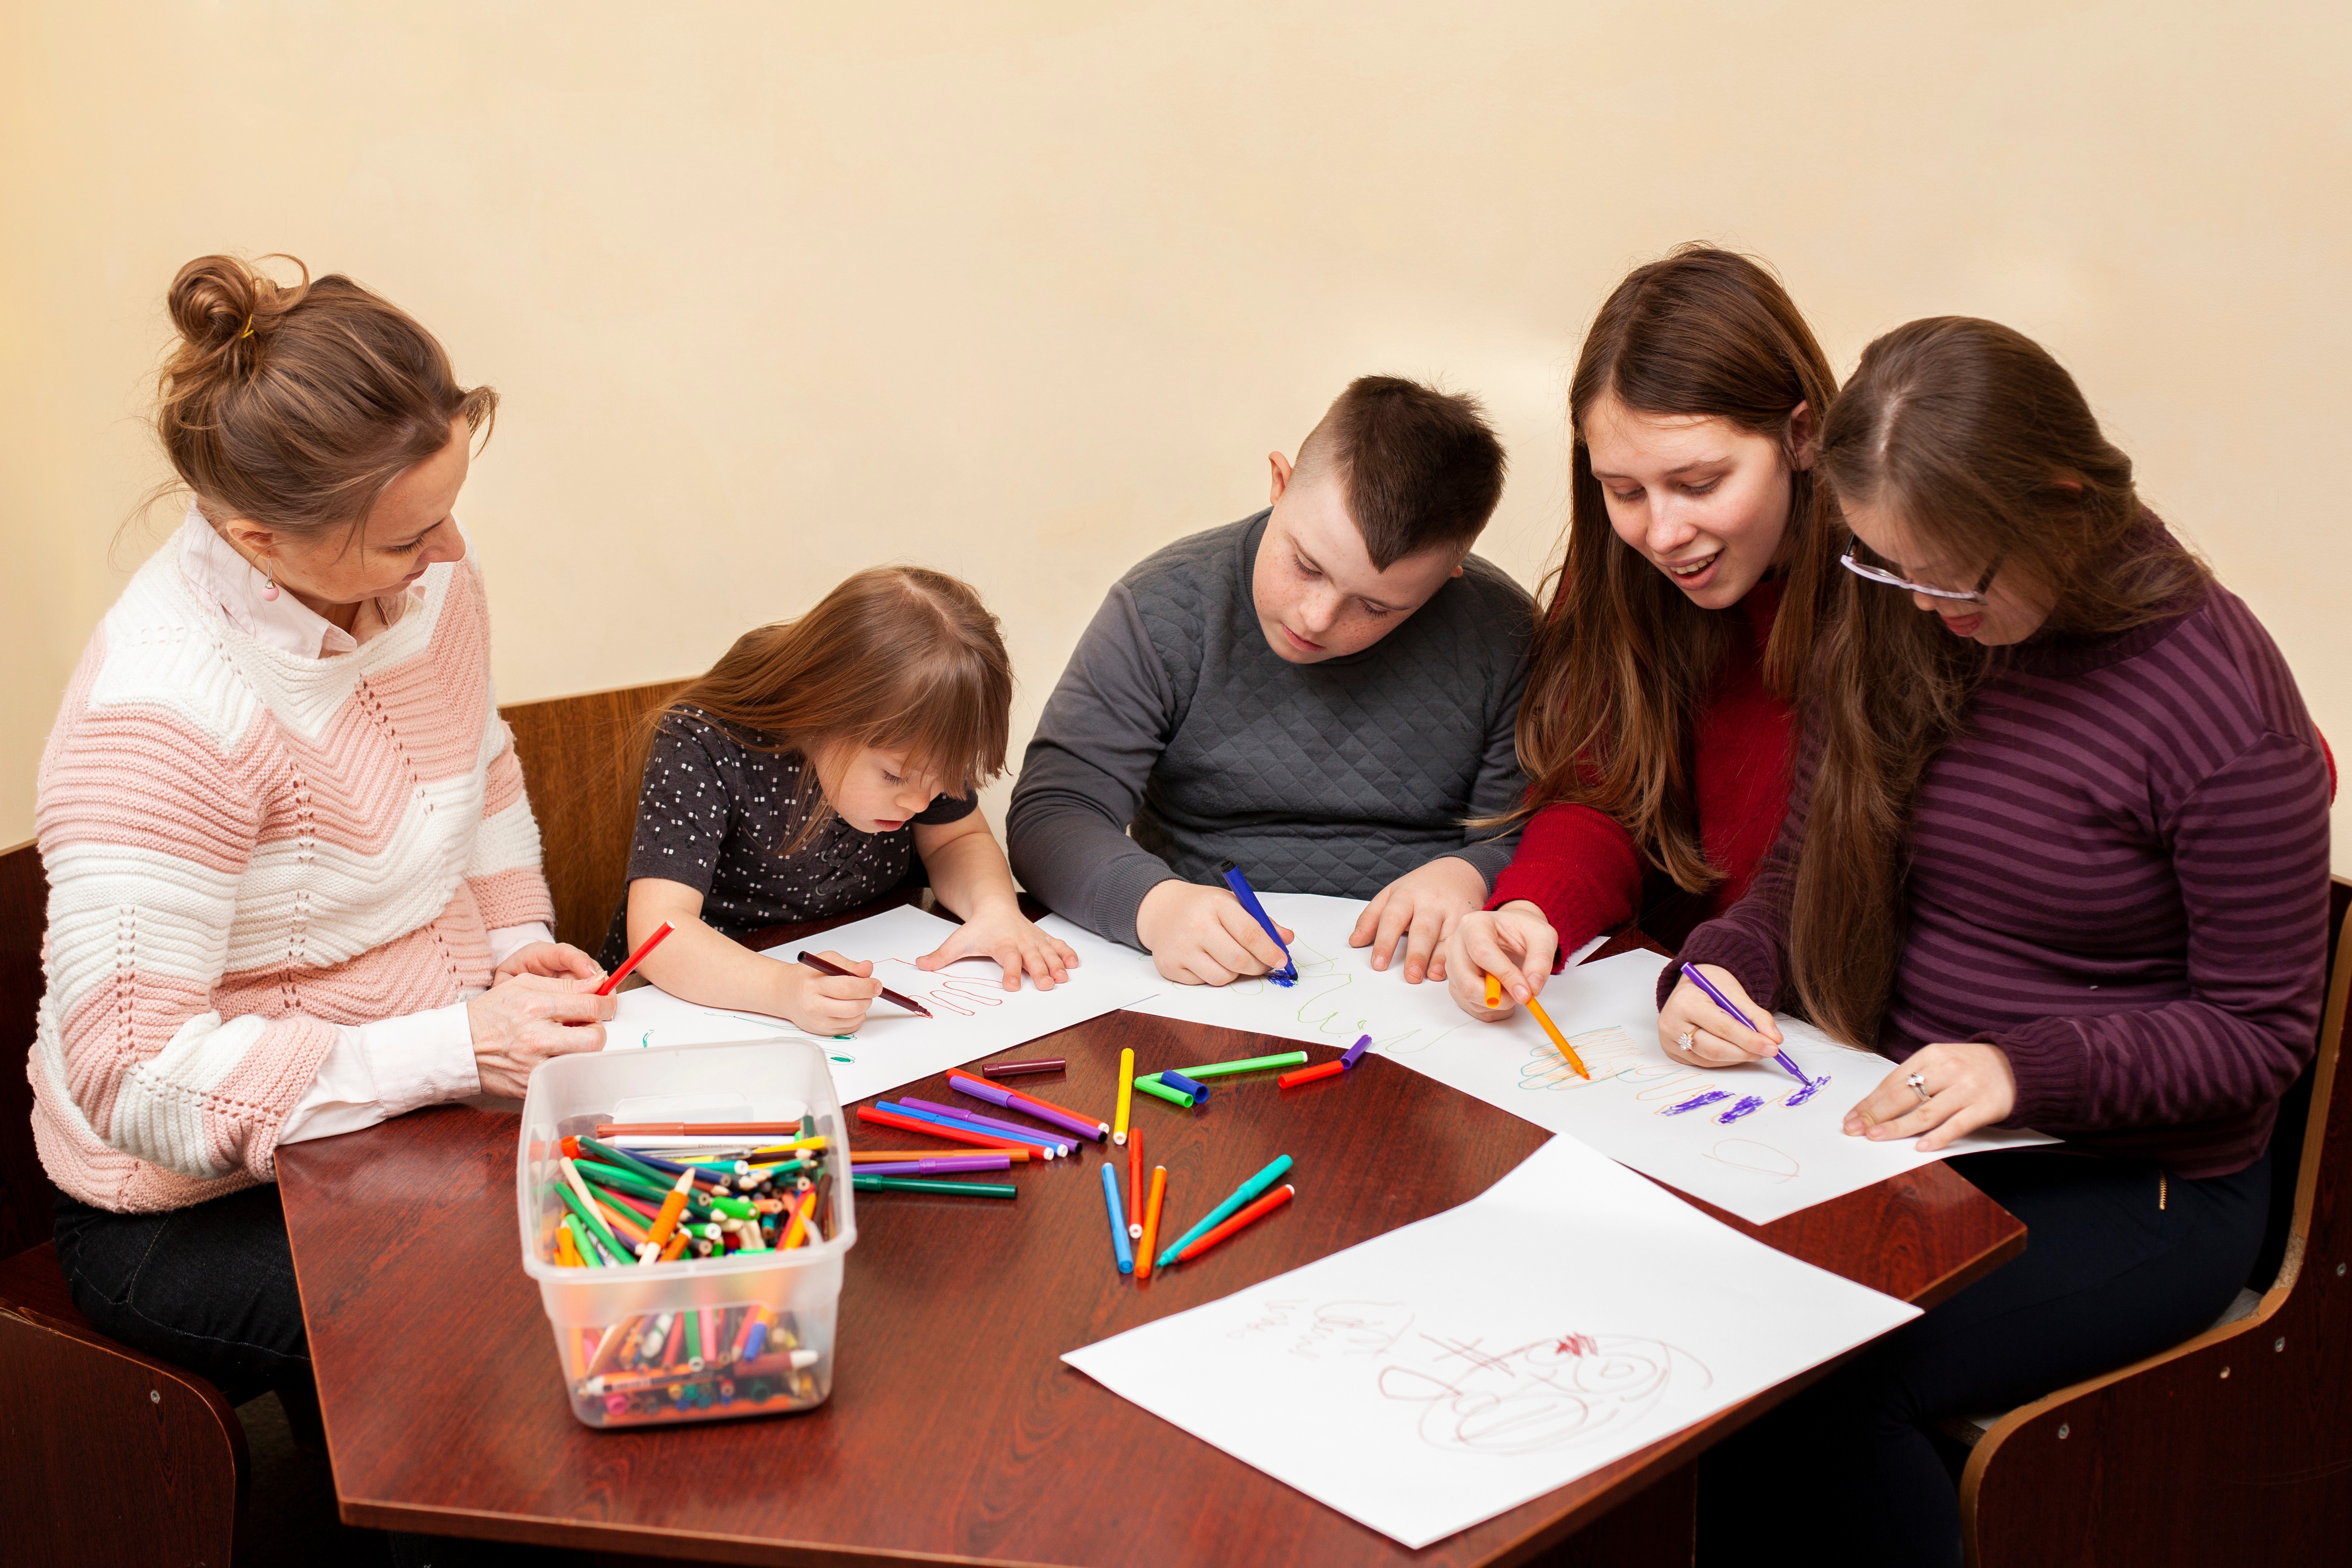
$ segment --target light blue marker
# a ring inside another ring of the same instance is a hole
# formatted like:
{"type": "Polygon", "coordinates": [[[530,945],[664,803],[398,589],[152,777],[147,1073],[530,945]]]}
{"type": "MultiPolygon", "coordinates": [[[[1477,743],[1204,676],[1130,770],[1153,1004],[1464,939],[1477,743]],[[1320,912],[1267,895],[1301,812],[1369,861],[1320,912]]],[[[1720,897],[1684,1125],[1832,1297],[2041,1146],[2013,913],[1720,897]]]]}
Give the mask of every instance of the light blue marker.
{"type": "Polygon", "coordinates": [[[1231,1196],[1211,1212],[1162,1253],[1155,1261],[1155,1268],[1169,1268],[1182,1249],[1236,1213],[1267,1191],[1289,1171],[1293,1163],[1292,1157],[1284,1154],[1244,1182],[1231,1196]]]}
{"type": "Polygon", "coordinates": [[[1114,1163],[1106,1159],[1101,1169],[1118,1268],[1122,1275],[1131,1274],[1134,1268],[1134,1258],[1126,1225],[1125,1214],[1114,1163]]]}

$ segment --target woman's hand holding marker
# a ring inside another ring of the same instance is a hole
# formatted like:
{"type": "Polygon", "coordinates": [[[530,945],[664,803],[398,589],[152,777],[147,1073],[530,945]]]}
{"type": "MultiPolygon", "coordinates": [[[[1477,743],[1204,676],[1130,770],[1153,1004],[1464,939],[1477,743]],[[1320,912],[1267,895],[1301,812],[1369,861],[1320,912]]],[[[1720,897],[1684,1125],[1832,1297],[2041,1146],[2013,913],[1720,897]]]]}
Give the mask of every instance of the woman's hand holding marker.
{"type": "Polygon", "coordinates": [[[1438,965],[1453,999],[1465,1013],[1486,1021],[1500,1021],[1541,992],[1549,977],[1559,948],[1557,934],[1536,904],[1517,900],[1494,911],[1475,911],[1461,918],[1442,945],[1438,965]],[[1489,975],[1501,981],[1499,1006],[1487,1006],[1484,983],[1489,975]]]}
{"type": "Polygon", "coordinates": [[[595,994],[596,978],[553,978],[530,973],[509,976],[465,1004],[481,1094],[500,1098],[521,1099],[531,1071],[541,1062],[561,1055],[602,1050],[604,1041],[603,1024],[615,1016],[617,999],[595,994]]]}
{"type": "Polygon", "coordinates": [[[1728,971],[1714,964],[1696,965],[1726,998],[1748,1016],[1763,1019],[1762,1029],[1751,1028],[1728,1014],[1687,977],[1679,982],[1660,1014],[1659,1033],[1667,1058],[1684,1065],[1701,1068],[1721,1068],[1775,1057],[1785,1044],[1769,1009],[1756,1005],[1728,971]]]}
{"type": "Polygon", "coordinates": [[[2015,1109],[2016,1079],[2006,1052],[1987,1042],[1930,1044],[1921,1048],[1891,1072],[1872,1093],[1847,1113],[1843,1131],[1877,1142],[1918,1136],[1918,1152],[1933,1152],[1971,1131],[2005,1121],[2015,1109]]]}

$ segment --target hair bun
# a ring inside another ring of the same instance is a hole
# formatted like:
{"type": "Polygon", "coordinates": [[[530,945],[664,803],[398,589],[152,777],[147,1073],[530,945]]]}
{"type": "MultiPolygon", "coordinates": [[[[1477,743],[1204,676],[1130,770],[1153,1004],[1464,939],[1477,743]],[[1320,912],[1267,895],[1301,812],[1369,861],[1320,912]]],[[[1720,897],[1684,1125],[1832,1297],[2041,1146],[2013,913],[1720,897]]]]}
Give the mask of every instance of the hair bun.
{"type": "Polygon", "coordinates": [[[298,258],[286,258],[303,272],[302,284],[284,289],[257,267],[227,255],[209,255],[194,259],[180,269],[166,296],[172,321],[186,346],[176,358],[204,360],[224,357],[230,371],[250,371],[257,362],[257,350],[278,318],[306,293],[310,274],[298,258]]]}

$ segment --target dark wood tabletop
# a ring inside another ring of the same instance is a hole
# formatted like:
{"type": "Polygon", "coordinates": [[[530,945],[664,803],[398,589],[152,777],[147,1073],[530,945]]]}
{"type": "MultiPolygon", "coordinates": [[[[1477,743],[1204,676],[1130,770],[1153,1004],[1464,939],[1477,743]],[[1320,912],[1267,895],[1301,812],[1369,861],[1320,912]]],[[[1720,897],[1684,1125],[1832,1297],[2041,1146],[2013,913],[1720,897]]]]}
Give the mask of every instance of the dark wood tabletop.
{"type": "MultiPolygon", "coordinates": [[[[1097,1152],[1019,1170],[1014,1202],[874,1193],[858,1198],[858,1240],[847,1257],[832,1399],[806,1415],[617,1432],[589,1431],[570,1415],[553,1338],[520,1257],[513,1187],[516,1118],[455,1105],[278,1152],[278,1173],[343,1516],[352,1524],[730,1563],[826,1563],[891,1558],[992,1563],[1476,1564],[1523,1562],[1665,1477],[1681,1476],[1704,1449],[1811,1379],[1801,1378],[1422,1552],[1412,1552],[1112,1394],[1058,1361],[1063,1352],[1224,1295],[1471,1198],[1519,1163],[1549,1133],[1387,1060],[1370,1057],[1347,1076],[1281,1091],[1267,1074],[1227,1082],[1196,1111],[1136,1099],[1148,1163],[1169,1166],[1169,1214],[1195,1216],[1278,1153],[1293,1155],[1298,1199],[1222,1248],[1145,1282],[1118,1275],[1111,1259],[1097,1152]]],[[[1831,1271],[1925,1306],[2022,1250],[2023,1226],[1939,1163],[1759,1227],[1700,1204],[1722,1222],[1831,1271]]],[[[1122,1046],[1148,1066],[1255,1055],[1296,1044],[1118,1012],[1005,1054],[1067,1057],[1067,1075],[1029,1081],[1045,1097],[1109,1116],[1122,1046]]],[[[943,1078],[903,1090],[944,1100],[943,1078]]]]}

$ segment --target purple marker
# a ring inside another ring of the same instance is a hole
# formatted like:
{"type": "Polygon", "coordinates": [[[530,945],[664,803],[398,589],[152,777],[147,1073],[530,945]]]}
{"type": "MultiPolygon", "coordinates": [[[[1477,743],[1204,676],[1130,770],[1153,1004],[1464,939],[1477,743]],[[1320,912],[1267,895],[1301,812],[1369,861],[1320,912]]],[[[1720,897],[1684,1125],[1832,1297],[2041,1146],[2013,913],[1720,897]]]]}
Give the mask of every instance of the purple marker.
{"type": "Polygon", "coordinates": [[[1032,1143],[1043,1142],[1063,1157],[1072,1153],[1075,1146],[1066,1142],[1041,1139],[1040,1130],[969,1111],[963,1108],[903,1096],[899,1104],[942,1115],[992,1130],[1006,1131],[1032,1143]]]}
{"type": "Polygon", "coordinates": [[[950,1087],[954,1090],[1048,1122],[1083,1138],[1099,1142],[1108,1132],[1108,1128],[1064,1114],[1014,1092],[980,1079],[953,1073],[949,1078],[950,1087]]]}
{"type": "Polygon", "coordinates": [[[1343,1070],[1352,1068],[1371,1045],[1371,1037],[1367,1034],[1360,1037],[1344,1054],[1339,1061],[1343,1070]]]}
{"type": "MultiPolygon", "coordinates": [[[[1756,1032],[1754,1024],[1725,997],[1695,966],[1683,962],[1680,965],[1683,974],[1695,984],[1732,1018],[1752,1032],[1756,1032]]],[[[1812,1082],[1784,1049],[1776,1051],[1774,1059],[1802,1085],[1809,1085],[1812,1082]]]]}
{"type": "Polygon", "coordinates": [[[856,1175],[926,1175],[980,1171],[1008,1170],[1012,1163],[1008,1155],[974,1155],[928,1157],[913,1161],[875,1162],[856,1163],[852,1169],[856,1175]]]}
{"type": "Polygon", "coordinates": [[[982,1135],[997,1143],[1019,1142],[1041,1153],[1047,1159],[1055,1158],[1061,1146],[1036,1133],[1013,1134],[992,1126],[985,1127],[957,1115],[950,1115],[880,1100],[877,1108],[911,1119],[982,1135]]]}

